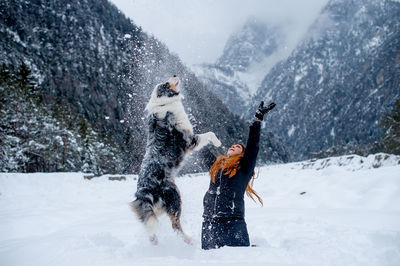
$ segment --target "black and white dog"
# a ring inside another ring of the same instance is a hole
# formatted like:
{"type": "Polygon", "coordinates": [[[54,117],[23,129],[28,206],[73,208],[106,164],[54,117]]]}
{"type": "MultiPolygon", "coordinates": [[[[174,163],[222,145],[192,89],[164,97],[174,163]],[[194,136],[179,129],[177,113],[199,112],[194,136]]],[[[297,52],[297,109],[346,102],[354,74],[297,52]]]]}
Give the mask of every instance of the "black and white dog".
{"type": "Polygon", "coordinates": [[[186,154],[191,151],[199,150],[210,142],[217,147],[221,145],[221,143],[212,131],[204,134],[194,134],[192,126],[184,109],[182,102],[183,97],[178,89],[179,83],[178,77],[174,76],[164,83],[158,85],[154,88],[149,102],[146,107],[148,114],[148,124],[149,128],[147,141],[146,152],[142,163],[137,186],[136,198],[131,204],[132,210],[136,213],[138,217],[145,225],[151,241],[154,245],[158,243],[155,231],[158,223],[157,216],[164,212],[170,217],[173,229],[184,238],[185,242],[190,243],[190,239],[183,231],[180,223],[181,207],[181,198],[177,187],[174,182],[174,178],[182,163],[186,154]]]}

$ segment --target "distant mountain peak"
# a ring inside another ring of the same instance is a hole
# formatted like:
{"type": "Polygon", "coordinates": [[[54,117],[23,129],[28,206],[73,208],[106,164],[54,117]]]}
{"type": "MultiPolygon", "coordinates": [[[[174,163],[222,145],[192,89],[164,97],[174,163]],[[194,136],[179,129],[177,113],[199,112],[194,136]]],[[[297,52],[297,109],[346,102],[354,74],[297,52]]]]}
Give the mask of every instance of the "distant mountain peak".
{"type": "Polygon", "coordinates": [[[253,62],[261,62],[265,57],[269,56],[278,49],[278,40],[277,42],[278,32],[276,27],[272,27],[259,20],[254,17],[249,17],[241,29],[236,32],[234,32],[228,40],[224,48],[223,53],[216,63],[216,65],[228,67],[235,71],[239,71],[243,72],[247,70],[253,62]]]}
{"type": "Polygon", "coordinates": [[[284,46],[282,33],[277,25],[270,25],[254,17],[249,17],[240,29],[232,33],[226,44],[222,54],[218,59],[215,64],[211,64],[194,66],[193,69],[197,75],[227,106],[234,113],[242,116],[246,111],[250,101],[253,96],[271,67],[281,58],[281,51],[284,46]]]}

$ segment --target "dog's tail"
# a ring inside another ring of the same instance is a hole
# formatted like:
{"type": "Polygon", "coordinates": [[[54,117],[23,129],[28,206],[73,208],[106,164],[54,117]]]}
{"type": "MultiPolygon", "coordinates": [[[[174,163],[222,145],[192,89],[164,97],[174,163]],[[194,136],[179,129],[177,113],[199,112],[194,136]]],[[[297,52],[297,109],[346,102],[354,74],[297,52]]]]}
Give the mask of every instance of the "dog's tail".
{"type": "Polygon", "coordinates": [[[132,210],[137,216],[141,222],[145,225],[148,232],[150,236],[154,235],[158,222],[156,214],[155,214],[152,201],[146,198],[142,199],[137,198],[137,199],[131,202],[130,205],[132,210]]]}

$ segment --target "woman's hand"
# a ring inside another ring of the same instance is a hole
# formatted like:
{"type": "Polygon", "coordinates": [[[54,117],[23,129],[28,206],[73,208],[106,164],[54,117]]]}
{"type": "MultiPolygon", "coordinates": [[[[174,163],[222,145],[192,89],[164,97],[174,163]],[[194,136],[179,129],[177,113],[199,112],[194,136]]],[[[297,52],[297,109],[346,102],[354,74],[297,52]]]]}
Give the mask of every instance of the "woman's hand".
{"type": "Polygon", "coordinates": [[[255,115],[256,118],[261,121],[263,120],[264,115],[274,108],[277,105],[274,103],[273,102],[266,107],[264,107],[264,103],[262,100],[255,115]]]}

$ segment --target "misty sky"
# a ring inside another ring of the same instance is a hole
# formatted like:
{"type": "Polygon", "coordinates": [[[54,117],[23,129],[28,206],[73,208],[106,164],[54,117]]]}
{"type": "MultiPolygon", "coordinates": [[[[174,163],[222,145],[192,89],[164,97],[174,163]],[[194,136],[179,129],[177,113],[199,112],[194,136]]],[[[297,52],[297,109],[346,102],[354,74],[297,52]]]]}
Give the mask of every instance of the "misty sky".
{"type": "Polygon", "coordinates": [[[250,15],[269,23],[282,25],[289,37],[288,44],[290,50],[303,34],[307,28],[314,20],[323,6],[329,1],[327,0],[247,0],[163,0],[110,0],[121,10],[145,31],[152,34],[167,45],[172,52],[177,54],[187,65],[202,63],[213,63],[219,57],[230,34],[239,28],[250,15]]]}

